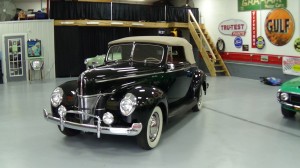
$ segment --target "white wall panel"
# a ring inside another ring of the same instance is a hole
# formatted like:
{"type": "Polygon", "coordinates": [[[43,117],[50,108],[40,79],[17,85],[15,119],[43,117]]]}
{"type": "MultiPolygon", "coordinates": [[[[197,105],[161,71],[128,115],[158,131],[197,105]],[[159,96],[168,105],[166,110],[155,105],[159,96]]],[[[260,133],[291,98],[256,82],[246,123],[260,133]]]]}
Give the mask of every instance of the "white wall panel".
{"type": "MultiPolygon", "coordinates": [[[[1,37],[6,34],[25,34],[27,35],[27,39],[25,39],[26,43],[29,38],[30,39],[37,39],[41,40],[42,46],[42,54],[44,58],[45,63],[44,68],[44,78],[47,79],[55,79],[55,58],[54,37],[54,21],[52,20],[29,20],[27,21],[16,21],[4,22],[0,22],[0,37],[1,37]]],[[[2,39],[0,42],[0,51],[2,52],[2,56],[4,56],[4,52],[2,46],[2,39]]]]}
{"type": "Polygon", "coordinates": [[[279,47],[272,44],[267,38],[264,31],[264,25],[265,19],[270,10],[265,10],[257,11],[257,29],[258,27],[257,36],[262,35],[265,39],[266,45],[264,49],[260,50],[251,48],[251,11],[243,12],[238,12],[238,0],[198,0],[194,1],[195,7],[199,8],[201,18],[201,22],[204,23],[215,43],[220,36],[225,42],[226,46],[226,52],[241,52],[248,53],[271,54],[277,55],[296,56],[300,56],[300,53],[296,52],[294,48],[294,43],[295,39],[299,37],[300,17],[299,19],[300,7],[300,1],[291,0],[287,0],[288,7],[287,8],[292,14],[294,18],[295,22],[295,32],[293,37],[288,44],[279,47]],[[221,22],[229,19],[241,19],[247,23],[247,29],[246,36],[242,36],[244,44],[249,44],[249,51],[247,52],[240,49],[235,48],[234,43],[234,36],[226,36],[222,34],[218,31],[218,27],[221,22]]]}

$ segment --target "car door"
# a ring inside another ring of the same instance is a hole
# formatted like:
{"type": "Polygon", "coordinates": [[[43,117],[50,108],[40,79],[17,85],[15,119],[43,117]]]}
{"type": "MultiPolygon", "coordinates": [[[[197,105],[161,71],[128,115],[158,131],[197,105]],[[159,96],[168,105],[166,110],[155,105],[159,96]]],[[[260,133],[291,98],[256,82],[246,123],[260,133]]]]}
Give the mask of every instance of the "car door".
{"type": "Polygon", "coordinates": [[[184,101],[189,90],[192,79],[193,74],[190,63],[187,62],[185,58],[183,47],[171,47],[173,48],[169,48],[167,63],[169,67],[167,72],[166,73],[167,78],[169,79],[168,82],[168,90],[167,94],[169,103],[170,105],[179,103],[180,101],[184,101]]]}

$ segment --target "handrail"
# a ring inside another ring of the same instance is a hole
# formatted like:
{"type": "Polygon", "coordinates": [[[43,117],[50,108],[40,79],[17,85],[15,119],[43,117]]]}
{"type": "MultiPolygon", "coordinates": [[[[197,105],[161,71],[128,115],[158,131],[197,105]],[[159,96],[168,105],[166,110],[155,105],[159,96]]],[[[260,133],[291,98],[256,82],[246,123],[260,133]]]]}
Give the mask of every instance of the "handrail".
{"type": "MultiPolygon", "coordinates": [[[[203,33],[200,27],[193,14],[190,9],[188,10],[189,14],[188,21],[191,22],[191,19],[189,18],[192,18],[192,21],[195,23],[197,23],[196,25],[199,31],[201,36],[204,41],[205,45],[207,46],[209,47],[207,47],[209,51],[212,56],[213,60],[216,60],[216,57],[210,46],[203,33]]],[[[193,23],[192,25],[194,25],[193,23]]]]}

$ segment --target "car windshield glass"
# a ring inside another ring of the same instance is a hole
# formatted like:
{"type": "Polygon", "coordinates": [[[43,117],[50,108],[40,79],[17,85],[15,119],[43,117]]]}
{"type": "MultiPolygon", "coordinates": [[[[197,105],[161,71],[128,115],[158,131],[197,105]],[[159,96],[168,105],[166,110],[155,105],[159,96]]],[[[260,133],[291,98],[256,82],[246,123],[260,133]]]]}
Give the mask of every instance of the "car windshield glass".
{"type": "Polygon", "coordinates": [[[163,55],[164,49],[163,47],[158,45],[142,44],[136,44],[134,50],[133,57],[133,61],[149,63],[160,63],[162,59],[163,55]]]}
{"type": "Polygon", "coordinates": [[[149,44],[135,44],[133,55],[131,58],[131,53],[133,46],[133,44],[121,44],[119,45],[115,45],[110,47],[106,60],[109,62],[122,60],[123,61],[129,61],[129,60],[138,62],[151,63],[160,63],[162,59],[164,53],[164,49],[162,46],[149,44]]]}
{"type": "Polygon", "coordinates": [[[107,55],[107,61],[109,62],[111,61],[126,60],[126,61],[130,59],[131,52],[132,50],[133,44],[123,44],[121,45],[117,45],[111,46],[107,55]]]}

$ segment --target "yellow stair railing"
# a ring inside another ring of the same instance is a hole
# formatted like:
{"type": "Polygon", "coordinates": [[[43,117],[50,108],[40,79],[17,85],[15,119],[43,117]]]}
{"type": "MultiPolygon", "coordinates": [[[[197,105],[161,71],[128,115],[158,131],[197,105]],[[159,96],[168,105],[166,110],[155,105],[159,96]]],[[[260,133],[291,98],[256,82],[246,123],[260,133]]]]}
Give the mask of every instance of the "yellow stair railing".
{"type": "Polygon", "coordinates": [[[228,69],[219,53],[215,46],[213,41],[211,37],[209,36],[208,32],[203,24],[200,26],[196,20],[192,12],[189,9],[188,18],[188,27],[190,32],[192,36],[207,67],[211,76],[215,76],[220,75],[230,76],[228,69]]]}

